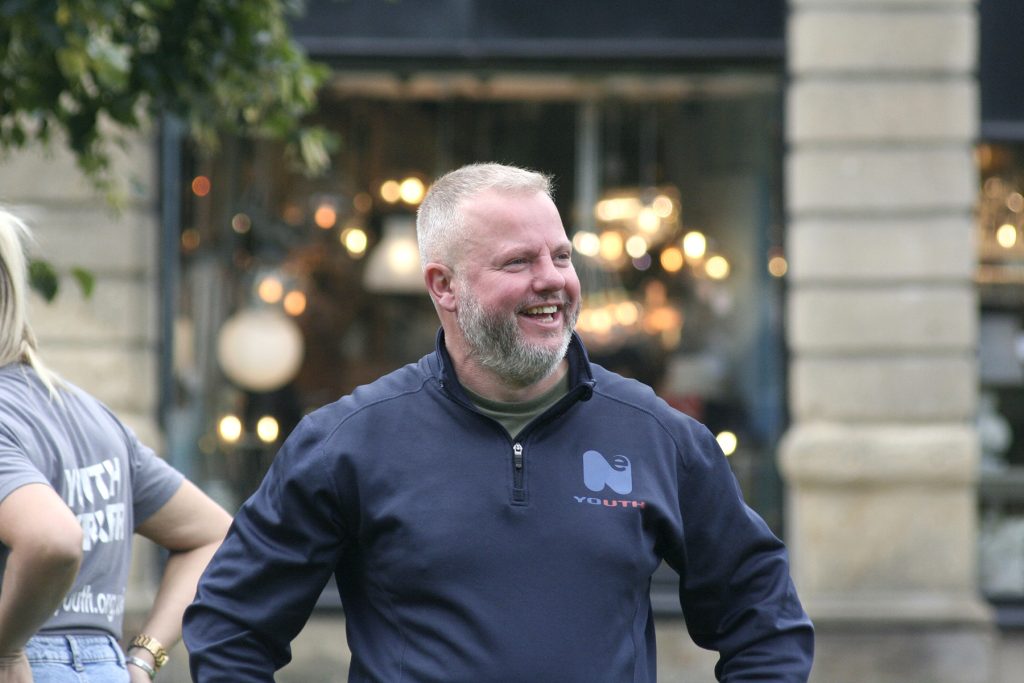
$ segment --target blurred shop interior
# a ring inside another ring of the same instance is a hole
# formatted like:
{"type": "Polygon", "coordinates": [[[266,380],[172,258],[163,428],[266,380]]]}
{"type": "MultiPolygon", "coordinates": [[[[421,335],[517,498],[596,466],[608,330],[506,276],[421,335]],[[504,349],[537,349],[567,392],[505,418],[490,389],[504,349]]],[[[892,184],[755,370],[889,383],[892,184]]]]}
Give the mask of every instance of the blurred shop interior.
{"type": "Polygon", "coordinates": [[[339,135],[341,143],[329,175],[311,179],[291,169],[277,145],[232,140],[212,156],[190,148],[185,155],[179,297],[175,327],[173,434],[183,470],[218,489],[226,505],[235,507],[256,488],[279,445],[303,414],[431,351],[439,322],[421,281],[414,229],[415,211],[433,177],[467,162],[493,159],[553,173],[558,207],[572,240],[585,297],[578,328],[594,360],[651,385],[668,401],[705,422],[717,435],[765,509],[775,508],[772,474],[773,447],[782,430],[781,277],[785,272],[779,210],[779,83],[769,75],[743,74],[698,78],[633,76],[582,80],[567,76],[511,75],[481,81],[470,74],[422,74],[412,84],[386,75],[339,76],[322,97],[320,122],[339,135]]]}

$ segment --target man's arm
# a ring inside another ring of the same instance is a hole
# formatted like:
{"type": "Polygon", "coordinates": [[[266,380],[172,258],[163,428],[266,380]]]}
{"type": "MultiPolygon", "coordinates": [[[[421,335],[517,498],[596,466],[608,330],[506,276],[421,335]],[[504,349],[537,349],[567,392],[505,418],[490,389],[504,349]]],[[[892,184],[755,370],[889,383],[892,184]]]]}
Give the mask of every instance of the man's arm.
{"type": "MultiPolygon", "coordinates": [[[[157,640],[168,650],[180,640],[182,618],[185,609],[194,597],[199,577],[223,539],[231,522],[231,516],[189,481],[184,480],[178,490],[162,507],[137,527],[136,532],[170,551],[155,601],[140,632],[157,640]]],[[[144,648],[130,648],[129,654],[143,660],[151,666],[155,664],[153,655],[144,648]]],[[[149,683],[148,673],[132,665],[129,669],[133,682],[149,683]]]]}
{"type": "Polygon", "coordinates": [[[274,672],[290,660],[290,642],[301,631],[338,560],[344,545],[335,487],[336,475],[323,457],[315,430],[309,428],[308,418],[296,428],[277,455],[260,488],[239,510],[226,538],[201,578],[195,601],[185,610],[184,641],[189,651],[192,676],[197,683],[272,683],[274,672]]]}
{"type": "Polygon", "coordinates": [[[680,599],[691,636],[698,645],[721,653],[715,672],[718,680],[733,683],[742,681],[767,680],[789,683],[804,683],[809,676],[813,655],[813,628],[798,599],[790,574],[786,549],[761,518],[743,502],[740,491],[726,459],[711,434],[703,429],[691,435],[685,462],[679,469],[680,507],[683,526],[682,544],[668,561],[680,572],[680,599]]]}
{"type": "Polygon", "coordinates": [[[82,530],[75,516],[55,491],[47,484],[31,483],[16,489],[0,503],[0,541],[10,549],[0,593],[0,681],[32,681],[22,650],[29,639],[54,612],[73,584],[82,560],[82,530]]]}

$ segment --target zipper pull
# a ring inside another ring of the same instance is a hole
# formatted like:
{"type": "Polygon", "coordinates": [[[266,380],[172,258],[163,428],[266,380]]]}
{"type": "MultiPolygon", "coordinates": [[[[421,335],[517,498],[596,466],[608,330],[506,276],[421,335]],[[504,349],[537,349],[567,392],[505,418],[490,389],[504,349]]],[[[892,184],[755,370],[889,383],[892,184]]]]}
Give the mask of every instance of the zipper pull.
{"type": "Polygon", "coordinates": [[[523,468],[523,446],[519,443],[513,444],[514,462],[514,467],[517,471],[521,471],[523,468]]]}

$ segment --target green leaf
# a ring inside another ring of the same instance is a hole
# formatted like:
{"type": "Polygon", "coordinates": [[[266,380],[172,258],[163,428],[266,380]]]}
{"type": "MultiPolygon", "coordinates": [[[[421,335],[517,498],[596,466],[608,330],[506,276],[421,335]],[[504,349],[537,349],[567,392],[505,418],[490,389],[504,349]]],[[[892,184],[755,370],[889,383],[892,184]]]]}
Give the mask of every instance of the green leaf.
{"type": "Polygon", "coordinates": [[[80,267],[74,267],[71,271],[72,276],[76,279],[85,299],[91,297],[95,284],[95,277],[91,272],[80,267]]]}
{"type": "Polygon", "coordinates": [[[29,280],[30,286],[40,294],[48,302],[52,302],[56,296],[59,289],[59,280],[55,270],[48,262],[41,260],[32,260],[29,265],[29,280]]]}

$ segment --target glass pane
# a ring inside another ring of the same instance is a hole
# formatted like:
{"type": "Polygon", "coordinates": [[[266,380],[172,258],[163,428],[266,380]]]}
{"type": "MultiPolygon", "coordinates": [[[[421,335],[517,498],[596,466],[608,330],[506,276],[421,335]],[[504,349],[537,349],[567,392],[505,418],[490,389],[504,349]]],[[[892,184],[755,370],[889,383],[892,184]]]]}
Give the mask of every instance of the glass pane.
{"type": "Polygon", "coordinates": [[[594,360],[649,384],[668,401],[705,422],[721,438],[749,500],[780,531],[774,447],[784,425],[781,309],[784,262],[779,211],[779,94],[775,83],[750,87],[646,93],[643,97],[573,92],[541,99],[487,96],[486,88],[430,98],[327,95],[318,118],[342,139],[329,175],[311,179],[295,171],[276,144],[230,139],[217,152],[188,148],[180,258],[181,288],[175,335],[175,406],[168,417],[175,463],[234,508],[257,486],[279,445],[302,415],[432,350],[438,322],[418,277],[418,262],[401,247],[424,187],[440,173],[471,161],[494,160],[535,168],[555,176],[557,204],[575,244],[587,308],[579,326],[594,360]],[[385,254],[413,264],[409,279],[392,273],[381,281],[375,274],[385,254]]]}

